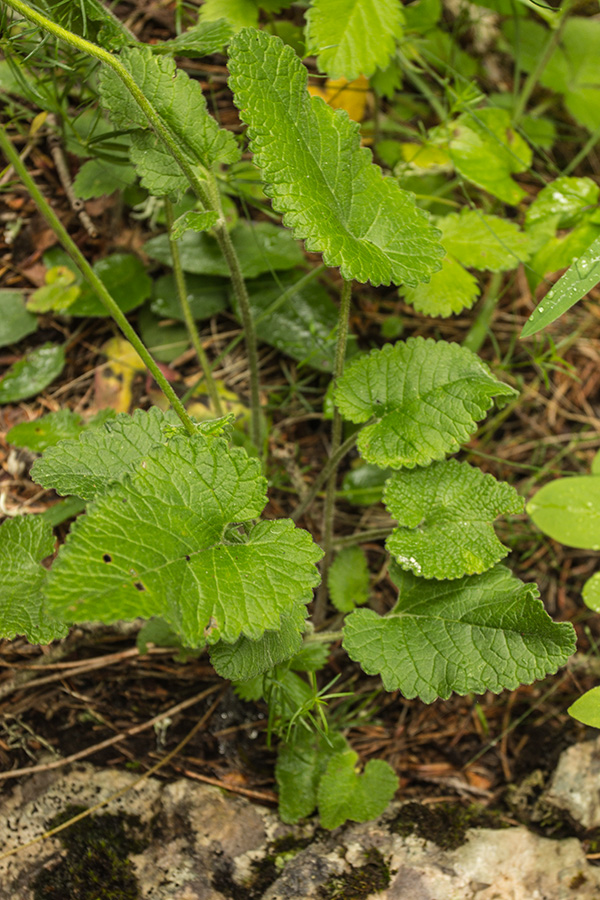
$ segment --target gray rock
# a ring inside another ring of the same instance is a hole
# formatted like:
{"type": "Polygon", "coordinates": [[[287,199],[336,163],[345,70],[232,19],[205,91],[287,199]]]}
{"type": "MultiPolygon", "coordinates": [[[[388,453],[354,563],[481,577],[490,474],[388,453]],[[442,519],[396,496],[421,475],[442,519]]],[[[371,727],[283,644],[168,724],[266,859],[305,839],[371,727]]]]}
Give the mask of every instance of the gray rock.
{"type": "Polygon", "coordinates": [[[600,827],[600,737],[594,740],[575,744],[562,753],[548,788],[543,797],[547,804],[568,812],[572,818],[586,829],[600,827]]]}

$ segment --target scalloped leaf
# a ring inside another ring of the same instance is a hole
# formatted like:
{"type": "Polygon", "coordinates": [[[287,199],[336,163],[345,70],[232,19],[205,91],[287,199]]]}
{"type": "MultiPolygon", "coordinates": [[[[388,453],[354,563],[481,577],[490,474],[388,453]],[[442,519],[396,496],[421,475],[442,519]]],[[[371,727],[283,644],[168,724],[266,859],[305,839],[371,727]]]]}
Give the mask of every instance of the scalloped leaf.
{"type": "Polygon", "coordinates": [[[317,794],[319,782],[325,771],[330,758],[349,749],[346,739],[339,733],[330,733],[325,737],[298,727],[293,733],[294,737],[293,741],[280,743],[275,771],[279,792],[279,814],[283,822],[292,824],[312,814],[317,805],[317,794]]]}
{"type": "Polygon", "coordinates": [[[174,221],[170,239],[177,242],[187,231],[202,232],[207,231],[214,226],[218,218],[218,213],[213,210],[204,210],[198,211],[192,210],[188,210],[174,221]]]}
{"type": "Polygon", "coordinates": [[[52,527],[39,516],[24,516],[7,519],[0,528],[0,570],[2,574],[2,590],[0,594],[0,638],[12,639],[17,635],[23,635],[32,643],[45,644],[65,636],[68,628],[47,613],[43,606],[42,589],[48,573],[39,563],[54,553],[54,539],[52,527]]]}
{"type": "Polygon", "coordinates": [[[467,268],[497,272],[513,269],[529,258],[530,238],[515,223],[499,217],[482,213],[478,210],[464,209],[458,214],[452,213],[437,221],[442,233],[441,241],[447,252],[467,268]]]}
{"type": "Polygon", "coordinates": [[[234,31],[233,26],[222,17],[214,20],[200,21],[180,34],[176,38],[157,44],[150,45],[153,52],[157,54],[166,54],[191,58],[199,58],[221,52],[230,39],[234,31]]]}
{"type": "Polygon", "coordinates": [[[92,499],[98,494],[104,493],[112,485],[123,480],[126,474],[132,474],[142,457],[158,444],[166,441],[163,426],[180,421],[172,411],[164,412],[153,406],[149,411],[135,410],[132,416],[122,413],[104,423],[102,428],[85,432],[76,439],[63,440],[48,449],[32,466],[31,477],[45,488],[54,490],[62,496],[74,494],[86,500],[92,499]]]}
{"type": "Polygon", "coordinates": [[[333,830],[347,821],[364,822],[376,818],[384,812],[399,787],[399,780],[391,766],[384,760],[369,760],[361,774],[357,773],[358,754],[350,749],[331,757],[319,784],[318,793],[318,805],[321,824],[325,829],[333,830]]]}
{"type": "Polygon", "coordinates": [[[467,575],[479,574],[490,568],[510,552],[496,537],[492,522],[500,515],[523,513],[524,502],[514,488],[465,463],[450,460],[432,463],[429,467],[396,473],[387,483],[384,494],[384,503],[399,525],[386,542],[387,549],[402,568],[428,579],[453,579],[467,575]]]}
{"type": "MultiPolygon", "coordinates": [[[[190,78],[183,70],[177,68],[171,57],[155,55],[149,46],[124,49],[119,57],[144,94],[176,137],[181,148],[191,163],[209,168],[219,163],[232,163],[239,159],[240,154],[233,134],[221,128],[208,112],[206,102],[199,82],[190,78]]],[[[101,70],[99,82],[101,100],[116,127],[122,129],[137,128],[132,134],[131,160],[136,168],[143,184],[152,194],[176,196],[188,187],[187,179],[174,159],[156,135],[151,131],[145,115],[116,73],[106,67],[101,70]]]]}
{"type": "MultiPolygon", "coordinates": [[[[156,445],[140,459],[132,474],[90,503],[86,515],[78,519],[59,553],[48,580],[46,597],[50,610],[70,621],[97,620],[108,623],[123,619],[160,616],[176,630],[186,646],[195,647],[223,640],[234,643],[242,634],[255,641],[267,630],[279,630],[281,615],[307,600],[320,579],[315,564],[323,554],[308,534],[288,520],[249,522],[261,514],[266,502],[266,482],[259,462],[239,448],[230,448],[224,439],[198,433],[190,438],[174,434],[166,444],[156,445]],[[234,523],[247,523],[243,529],[230,526],[234,523]]],[[[116,453],[123,440],[112,434],[116,453]]]]}
{"type": "Polygon", "coordinates": [[[469,576],[449,582],[426,581],[401,570],[393,564],[390,571],[399,589],[399,601],[388,615],[381,617],[371,610],[356,610],[345,619],[343,647],[368,675],[380,674],[386,691],[400,690],[409,699],[417,696],[427,704],[438,698],[447,699],[453,691],[462,695],[472,692],[511,690],[555,672],[575,650],[576,636],[571,624],[553,622],[545,611],[536,586],[520,582],[501,564],[480,575],[469,576]]]}
{"type": "Polygon", "coordinates": [[[445,256],[442,261],[442,267],[440,271],[434,273],[427,284],[421,284],[414,288],[400,288],[399,291],[405,301],[414,307],[417,311],[430,316],[439,316],[444,318],[472,307],[479,295],[480,291],[477,278],[466,270],[459,262],[450,256],[445,256]]]}
{"type": "Polygon", "coordinates": [[[416,206],[413,195],[401,190],[395,180],[383,177],[380,169],[372,163],[372,152],[360,146],[359,124],[351,121],[345,112],[333,109],[307,91],[307,70],[291,48],[279,39],[253,29],[242,29],[230,43],[230,83],[242,120],[248,124],[251,150],[266,182],[265,191],[271,198],[274,209],[283,215],[283,221],[306,246],[308,250],[322,252],[327,266],[339,266],[344,278],[371,281],[374,285],[404,282],[413,285],[425,280],[440,267],[439,260],[443,251],[437,240],[438,232],[416,206]]]}
{"type": "Polygon", "coordinates": [[[494,397],[513,397],[517,394],[510,386],[497,380],[486,365],[472,352],[455,344],[417,337],[375,350],[350,365],[340,380],[334,394],[335,402],[344,418],[356,423],[364,423],[375,415],[379,421],[362,429],[357,442],[360,453],[367,461],[382,467],[401,468],[427,464],[457,450],[462,442],[467,440],[492,404],[494,397]]]}
{"type": "Polygon", "coordinates": [[[318,54],[317,63],[320,70],[335,79],[343,77],[352,81],[363,75],[368,78],[378,69],[385,69],[388,65],[395,48],[397,40],[401,38],[403,21],[402,8],[398,0],[313,0],[307,15],[307,41],[313,53],[318,54]]]}

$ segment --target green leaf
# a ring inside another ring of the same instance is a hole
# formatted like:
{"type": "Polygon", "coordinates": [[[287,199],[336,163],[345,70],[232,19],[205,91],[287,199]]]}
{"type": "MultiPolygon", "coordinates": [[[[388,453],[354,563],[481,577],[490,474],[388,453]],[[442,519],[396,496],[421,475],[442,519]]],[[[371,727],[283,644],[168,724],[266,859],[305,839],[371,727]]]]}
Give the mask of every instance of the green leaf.
{"type": "MultiPolygon", "coordinates": [[[[235,162],[240,154],[233,134],[221,128],[208,112],[200,83],[192,79],[181,69],[177,69],[172,58],[156,56],[148,46],[125,49],[119,57],[144,94],[151,102],[163,121],[176,137],[181,151],[185,154],[191,165],[199,164],[207,168],[217,164],[235,162]]],[[[155,135],[148,130],[148,121],[135,100],[116,74],[105,66],[101,71],[99,83],[101,99],[116,127],[121,129],[138,128],[132,134],[131,160],[136,166],[143,185],[153,194],[177,195],[188,187],[187,181],[178,164],[155,135]]]]}
{"type": "Polygon", "coordinates": [[[600,687],[590,689],[579,698],[568,708],[567,712],[574,718],[586,725],[596,728],[600,728],[600,687]]]}
{"type": "Polygon", "coordinates": [[[379,68],[384,69],[388,66],[398,40],[402,37],[402,26],[403,20],[401,4],[396,0],[313,0],[307,15],[307,41],[313,53],[317,54],[317,66],[333,79],[344,78],[350,81],[357,79],[361,74],[368,78],[379,68]]]}
{"type": "Polygon", "coordinates": [[[417,697],[428,704],[437,698],[447,699],[453,691],[462,694],[512,689],[555,672],[575,650],[575,633],[570,623],[553,623],[545,611],[535,585],[521,583],[501,564],[484,573],[448,582],[427,581],[393,567],[391,573],[399,588],[399,602],[387,616],[381,617],[371,610],[356,610],[345,618],[343,644],[349,655],[370,675],[380,674],[386,691],[400,690],[409,699],[417,697]]]}
{"type": "Polygon", "coordinates": [[[586,606],[595,612],[600,612],[600,571],[590,577],[583,586],[582,597],[586,606]]]}
{"type": "Polygon", "coordinates": [[[345,475],[342,484],[340,495],[349,502],[354,504],[371,506],[381,501],[385,482],[392,473],[392,469],[382,469],[378,466],[362,463],[345,475]]]}
{"type": "Polygon", "coordinates": [[[600,549],[600,479],[596,476],[578,476],[557,479],[543,486],[529,502],[526,508],[528,513],[538,528],[553,539],[572,547],[596,550],[600,549]]]}
{"type": "Polygon", "coordinates": [[[283,822],[292,824],[310,815],[317,807],[317,793],[320,779],[323,775],[332,756],[344,752],[349,748],[346,739],[339,733],[328,733],[327,738],[302,728],[296,728],[292,742],[280,742],[275,772],[279,793],[279,815],[283,822]]]}
{"type": "MultiPolygon", "coordinates": [[[[47,602],[56,613],[72,621],[98,620],[108,623],[122,619],[161,616],[179,633],[184,644],[193,648],[222,639],[233,644],[242,634],[255,641],[267,630],[278,630],[281,615],[307,599],[319,580],[315,563],[323,556],[307,532],[296,528],[290,520],[262,521],[250,525],[266,505],[266,481],[261,474],[261,463],[238,448],[230,448],[222,438],[196,434],[190,438],[177,436],[151,449],[134,468],[133,473],[89,504],[86,515],[76,521],[66,544],[62,546],[48,581],[47,602]],[[247,523],[242,533],[230,523],[247,523]]],[[[114,452],[130,449],[122,440],[114,439],[114,452]]]]}
{"type": "Polygon", "coordinates": [[[138,327],[141,338],[153,357],[160,362],[170,363],[184,352],[190,345],[190,340],[187,328],[183,324],[166,322],[155,316],[149,308],[144,307],[138,317],[138,327]]]}
{"type": "Polygon", "coordinates": [[[43,608],[42,589],[48,572],[39,563],[54,552],[54,539],[52,529],[40,516],[23,516],[6,519],[0,530],[0,570],[2,574],[2,591],[0,595],[0,638],[12,639],[17,635],[23,635],[32,643],[45,644],[65,636],[68,631],[65,626],[52,618],[43,608]]]}
{"type": "Polygon", "coordinates": [[[525,219],[527,227],[531,227],[547,219],[557,217],[556,228],[571,228],[578,224],[589,210],[597,205],[600,189],[590,178],[558,177],[540,191],[532,204],[528,208],[525,219]]]}
{"type": "Polygon", "coordinates": [[[77,497],[70,496],[47,507],[41,515],[42,519],[53,528],[75,517],[85,510],[86,502],[77,497]]]}
{"type": "MultiPolygon", "coordinates": [[[[192,317],[196,320],[203,320],[208,319],[227,308],[227,284],[223,279],[189,274],[186,277],[186,285],[192,317]]],[[[161,317],[184,321],[184,316],[182,311],[174,276],[170,274],[158,278],[154,283],[153,299],[151,303],[152,312],[161,317]]]]}
{"type": "Polygon", "coordinates": [[[349,547],[340,551],[336,556],[328,572],[328,588],[331,600],[338,611],[345,613],[353,610],[355,606],[366,603],[369,597],[369,574],[367,561],[363,552],[359,547],[349,547]]]}
{"type": "Polygon", "coordinates": [[[16,343],[38,329],[37,318],[26,310],[25,304],[22,292],[18,291],[0,290],[0,347],[16,343]]]}
{"type": "Polygon", "coordinates": [[[442,232],[441,240],[447,252],[465,267],[496,272],[504,271],[516,268],[520,263],[526,261],[529,255],[529,237],[514,223],[496,216],[488,215],[475,210],[465,208],[458,214],[452,213],[436,221],[442,232]]]}
{"type": "Polygon", "coordinates": [[[307,71],[292,49],[277,38],[245,28],[233,38],[230,47],[230,82],[241,117],[249,126],[250,147],[267,183],[265,191],[271,198],[274,209],[283,214],[284,224],[293,229],[295,236],[304,240],[307,250],[322,252],[327,266],[339,266],[344,279],[370,280],[374,285],[404,282],[413,285],[428,278],[439,266],[439,258],[443,252],[437,240],[438,231],[427,221],[426,215],[416,208],[413,196],[401,190],[395,180],[383,177],[380,169],[372,163],[372,153],[360,145],[360,128],[343,111],[335,110],[307,92],[307,71]]]}
{"type": "Polygon", "coordinates": [[[347,821],[364,822],[376,818],[384,812],[399,787],[399,780],[391,766],[383,760],[369,760],[362,774],[357,773],[358,753],[348,749],[331,757],[320,781],[318,791],[318,803],[321,826],[331,831],[347,821]]]}
{"type": "Polygon", "coordinates": [[[206,0],[200,8],[199,17],[201,22],[216,21],[224,19],[236,30],[248,26],[256,26],[258,22],[258,4],[253,0],[206,0]]]}
{"type": "Polygon", "coordinates": [[[365,423],[374,415],[379,421],[362,429],[356,443],[364,459],[381,467],[401,468],[427,464],[457,450],[469,437],[492,404],[494,397],[513,397],[517,394],[511,387],[495,379],[486,365],[472,352],[457,345],[418,337],[376,350],[352,363],[339,381],[335,394],[335,402],[344,418],[356,423],[365,423]]]}
{"type": "Polygon", "coordinates": [[[202,10],[206,7],[205,3],[200,12],[202,20],[176,37],[158,44],[150,45],[153,52],[157,54],[166,54],[191,58],[200,58],[220,52],[229,41],[234,32],[231,24],[227,22],[225,18],[219,18],[215,20],[206,20],[202,19],[202,10]]]}
{"type": "Polygon", "coordinates": [[[301,646],[302,642],[301,634],[305,627],[305,620],[307,613],[305,603],[300,603],[281,616],[280,626],[277,631],[267,631],[257,640],[251,640],[243,636],[233,643],[227,643],[220,641],[211,648],[210,654],[211,662],[219,675],[233,681],[241,682],[250,680],[294,656],[301,646]]]}
{"type": "Polygon", "coordinates": [[[134,167],[128,164],[124,165],[116,164],[100,158],[94,158],[83,163],[73,182],[73,189],[76,197],[85,200],[109,195],[118,190],[121,191],[135,182],[136,175],[134,167]]]}
{"type": "Polygon", "coordinates": [[[112,485],[123,480],[127,474],[132,474],[144,455],[157,445],[165,442],[165,427],[180,421],[173,412],[164,413],[157,407],[152,407],[148,412],[137,409],[132,416],[122,413],[104,423],[101,428],[84,432],[75,440],[65,440],[47,450],[41,459],[36,461],[31,470],[31,477],[43,486],[62,495],[74,494],[86,500],[94,498],[97,494],[106,492],[112,485]]]}
{"type": "Polygon", "coordinates": [[[70,307],[80,294],[82,289],[74,283],[76,276],[68,267],[56,266],[46,271],[45,278],[45,284],[32,293],[27,303],[27,309],[31,312],[43,314],[52,311],[60,312],[70,307]]]}
{"type": "Polygon", "coordinates": [[[291,670],[299,672],[316,672],[323,668],[326,664],[329,656],[330,646],[329,642],[305,640],[301,647],[288,664],[291,670]]]}
{"type": "MultiPolygon", "coordinates": [[[[287,231],[268,222],[247,222],[243,220],[233,229],[230,235],[239,258],[243,276],[247,278],[255,278],[266,272],[290,269],[302,264],[305,260],[300,248],[287,231]]],[[[186,232],[178,243],[183,270],[195,274],[229,277],[229,271],[216,239],[205,233],[186,232]]],[[[167,234],[150,239],[144,246],[144,250],[150,257],[168,265],[173,265],[167,234]]]]}
{"type": "Polygon", "coordinates": [[[600,475],[600,451],[597,451],[592,461],[591,468],[591,474],[596,476],[600,475]]]}
{"type": "Polygon", "coordinates": [[[384,495],[385,505],[399,526],[386,541],[387,549],[401,567],[425,578],[454,579],[467,574],[480,574],[506,556],[509,551],[496,537],[493,526],[496,516],[523,513],[524,502],[511,485],[498,482],[492,476],[466,464],[451,460],[432,463],[429,467],[396,473],[387,483],[384,495]]]}
{"type": "Polygon", "coordinates": [[[7,442],[19,447],[26,447],[32,451],[41,453],[42,451],[64,439],[71,438],[77,438],[83,427],[82,417],[68,409],[62,409],[54,413],[50,413],[35,420],[18,424],[11,429],[6,436],[7,442]]]}
{"type": "MultiPolygon", "coordinates": [[[[93,265],[93,269],[123,312],[128,312],[140,305],[152,294],[152,282],[139,258],[131,254],[116,253],[100,259],[93,265]]],[[[80,317],[97,316],[109,316],[110,314],[87,282],[83,282],[80,295],[68,308],[69,315],[80,317]]]]}
{"type": "Polygon", "coordinates": [[[600,280],[600,235],[592,243],[583,254],[548,292],[533,312],[527,321],[521,333],[522,338],[532,336],[555,321],[590,291],[600,280]]]}
{"type": "Polygon", "coordinates": [[[201,211],[187,211],[174,222],[171,234],[171,239],[175,241],[179,240],[186,231],[201,232],[207,231],[212,228],[218,219],[218,212],[211,210],[203,210],[201,211]]]}
{"type": "Polygon", "coordinates": [[[470,273],[458,262],[450,256],[446,256],[442,261],[442,268],[431,276],[429,283],[419,285],[414,288],[401,287],[399,291],[406,302],[425,315],[446,317],[472,307],[478,297],[480,292],[477,278],[470,273]]]}
{"type": "Polygon", "coordinates": [[[47,343],[34,350],[10,367],[6,373],[0,381],[0,404],[13,403],[39,394],[60,375],[64,367],[65,359],[63,346],[47,343]]]}
{"type": "Polygon", "coordinates": [[[526,170],[531,165],[532,155],[530,147],[513,129],[509,113],[505,110],[490,107],[460,116],[452,125],[439,127],[434,133],[448,149],[453,163],[458,172],[470,181],[507,203],[517,206],[527,193],[512,180],[512,175],[526,170]]]}

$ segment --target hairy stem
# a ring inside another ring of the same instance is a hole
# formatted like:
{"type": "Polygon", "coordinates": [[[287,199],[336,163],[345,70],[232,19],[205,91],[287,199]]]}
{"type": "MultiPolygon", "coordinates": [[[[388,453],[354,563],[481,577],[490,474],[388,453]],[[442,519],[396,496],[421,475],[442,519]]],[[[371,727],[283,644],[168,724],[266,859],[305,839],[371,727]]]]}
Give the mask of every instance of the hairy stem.
{"type": "Polygon", "coordinates": [[[109,313],[145,364],[177,414],[190,435],[196,432],[195,426],[178,397],[143,343],[117,304],[76,245],[40,191],[21,160],[4,129],[0,129],[0,147],[12,165],[35,202],[40,211],[85,279],[93,289],[109,313]]]}
{"type": "Polygon", "coordinates": [[[208,394],[216,415],[220,417],[224,415],[220,397],[212,374],[211,367],[203,347],[190,307],[184,274],[181,263],[178,242],[172,238],[172,232],[174,220],[173,207],[169,199],[165,197],[165,212],[171,253],[173,265],[173,271],[178,295],[188,333],[195,350],[203,372],[208,394]]]}
{"type": "Polygon", "coordinates": [[[341,443],[336,452],[331,454],[327,462],[315,480],[309,491],[301,502],[292,513],[291,518],[296,522],[312,503],[323,486],[330,476],[337,468],[342,458],[354,447],[359,433],[355,433],[341,443]]]}
{"type": "MultiPolygon", "coordinates": [[[[325,618],[327,607],[327,574],[332,561],[333,549],[333,534],[338,460],[336,464],[332,465],[331,472],[327,481],[322,528],[324,556],[321,568],[322,581],[319,587],[315,604],[313,620],[317,627],[325,618]]],[[[338,326],[338,333],[334,372],[334,382],[337,382],[343,373],[346,353],[352,285],[351,281],[344,281],[341,293],[338,326]]],[[[342,419],[338,409],[334,407],[330,456],[332,461],[342,444],[342,419]]]]}

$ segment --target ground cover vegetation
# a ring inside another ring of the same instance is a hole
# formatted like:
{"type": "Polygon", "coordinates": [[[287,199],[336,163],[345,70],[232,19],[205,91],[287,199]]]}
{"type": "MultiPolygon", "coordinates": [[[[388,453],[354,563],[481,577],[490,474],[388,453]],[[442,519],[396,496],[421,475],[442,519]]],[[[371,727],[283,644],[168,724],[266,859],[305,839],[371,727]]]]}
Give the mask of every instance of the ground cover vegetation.
{"type": "MultiPolygon", "coordinates": [[[[174,3],[174,33],[140,41],[122,13],[94,0],[36,3],[2,0],[4,130],[0,136],[6,190],[20,182],[51,227],[35,291],[11,287],[1,292],[0,342],[18,353],[0,381],[0,403],[8,409],[43,394],[68,369],[72,330],[103,328],[110,317],[119,328],[104,345],[114,382],[94,382],[105,399],[90,417],[65,405],[9,429],[6,444],[36,454],[30,481],[64,498],[41,511],[9,509],[0,530],[0,636],[41,645],[64,640],[71,625],[144,620],[138,646],[175,647],[184,659],[207,651],[212,665],[243,701],[266,702],[268,735],[277,737],[276,775],[281,818],[290,824],[317,811],[325,829],[381,814],[400,785],[389,761],[371,758],[362,769],[347,734],[362,711],[340,682],[343,667],[355,664],[389,691],[424,702],[514,689],[556,672],[576,651],[573,625],[550,618],[533,577],[523,582],[503,562],[511,549],[511,522],[524,522],[524,492],[476,466],[462,449],[485,431],[488,412],[500,424],[518,409],[524,387],[515,328],[502,354],[491,321],[508,288],[520,282],[531,298],[545,294],[523,329],[523,337],[542,332],[594,288],[600,277],[600,217],[596,179],[580,172],[600,138],[600,88],[590,74],[600,45],[600,21],[589,8],[496,2],[452,8],[453,30],[439,1],[419,0],[404,7],[394,0],[301,3],[207,0],[198,8],[174,3]],[[88,211],[103,204],[147,229],[140,252],[83,253],[79,246],[98,237],[88,211]],[[75,241],[26,164],[40,133],[46,134],[82,237],[75,241]],[[310,474],[300,471],[297,449],[280,464],[281,416],[329,428],[327,455],[310,474]],[[228,60],[229,129],[193,71],[222,52],[228,60]],[[383,304],[378,336],[351,329],[353,299],[362,287],[383,304]],[[223,359],[237,353],[248,378],[241,395],[216,374],[223,359]],[[208,353],[199,322],[229,321],[219,355],[208,353]],[[263,344],[275,349],[288,383],[270,385],[260,355],[263,344]],[[512,66],[512,87],[484,69],[481,47],[512,66]],[[486,292],[464,332],[442,340],[446,322],[475,306],[484,283],[486,292]],[[376,526],[343,529],[347,506],[378,514],[376,526]],[[146,373],[144,408],[134,409],[135,372],[146,373]],[[181,387],[174,366],[181,359],[198,366],[181,387]],[[434,333],[409,333],[408,322],[431,320],[434,333]],[[575,133],[578,150],[565,156],[561,147],[575,133]],[[486,341],[495,351],[488,364],[479,354],[486,341]]],[[[591,475],[552,481],[528,503],[532,521],[556,540],[597,551],[596,462],[591,475]]],[[[567,368],[552,339],[538,336],[527,358],[540,384],[567,368]]],[[[597,726],[597,688],[573,705],[573,716],[597,726]]],[[[583,598],[598,611],[597,579],[590,580],[583,598]]],[[[6,235],[16,246],[22,221],[9,218],[6,235]]]]}

